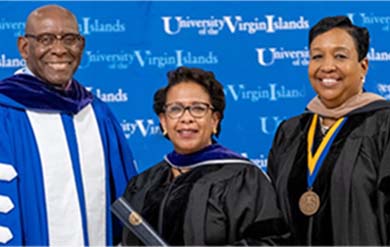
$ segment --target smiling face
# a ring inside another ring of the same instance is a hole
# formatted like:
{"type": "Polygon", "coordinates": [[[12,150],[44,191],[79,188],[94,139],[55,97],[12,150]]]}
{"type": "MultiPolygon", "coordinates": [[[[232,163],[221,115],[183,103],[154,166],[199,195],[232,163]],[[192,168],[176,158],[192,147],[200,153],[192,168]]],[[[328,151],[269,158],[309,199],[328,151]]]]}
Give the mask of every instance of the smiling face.
{"type": "MultiPolygon", "coordinates": [[[[198,118],[193,117],[187,109],[182,116],[176,119],[169,118],[166,113],[159,113],[160,122],[164,130],[166,130],[168,135],[174,146],[175,151],[181,154],[189,154],[200,150],[206,147],[212,143],[211,137],[215,128],[216,130],[219,120],[219,113],[213,112],[209,107],[205,116],[198,118]]],[[[211,106],[211,100],[209,95],[205,89],[200,85],[194,82],[189,81],[185,81],[171,87],[167,93],[165,105],[169,105],[174,103],[183,105],[184,106],[190,106],[197,103],[205,103],[211,106]]]]}
{"type": "MultiPolygon", "coordinates": [[[[64,87],[73,76],[80,62],[85,42],[82,37],[77,44],[70,46],[64,45],[60,40],[55,40],[53,44],[49,45],[43,45],[35,39],[31,37],[19,37],[18,42],[18,48],[21,55],[25,60],[29,69],[38,77],[42,80],[55,86],[64,87]]],[[[78,26],[75,17],[68,11],[58,6],[47,6],[34,11],[29,17],[26,24],[26,34],[37,35],[48,33],[58,35],[62,35],[68,33],[74,33],[78,34],[78,26]]]]}
{"type": "Polygon", "coordinates": [[[346,30],[339,28],[335,28],[317,36],[312,42],[310,46],[310,60],[308,70],[309,78],[312,86],[318,95],[323,104],[329,108],[333,108],[339,106],[353,96],[362,92],[362,82],[367,72],[368,66],[368,62],[367,57],[358,62],[358,55],[355,43],[351,35],[346,30]]]}

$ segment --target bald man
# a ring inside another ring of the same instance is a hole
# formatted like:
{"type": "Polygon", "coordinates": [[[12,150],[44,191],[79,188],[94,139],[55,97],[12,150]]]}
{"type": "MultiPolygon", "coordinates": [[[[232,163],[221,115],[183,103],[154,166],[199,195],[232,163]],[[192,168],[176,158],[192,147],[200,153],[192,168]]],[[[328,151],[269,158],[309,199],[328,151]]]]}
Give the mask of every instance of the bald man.
{"type": "Polygon", "coordinates": [[[95,97],[73,78],[80,62],[85,43],[84,37],[79,34],[77,20],[69,10],[57,5],[46,5],[35,10],[28,16],[24,35],[18,38],[18,50],[28,65],[0,83],[0,245],[79,246],[87,245],[100,246],[117,244],[120,239],[120,227],[110,214],[109,205],[124,192],[126,184],[136,171],[132,155],[118,123],[109,109],[102,101],[95,97]]]}

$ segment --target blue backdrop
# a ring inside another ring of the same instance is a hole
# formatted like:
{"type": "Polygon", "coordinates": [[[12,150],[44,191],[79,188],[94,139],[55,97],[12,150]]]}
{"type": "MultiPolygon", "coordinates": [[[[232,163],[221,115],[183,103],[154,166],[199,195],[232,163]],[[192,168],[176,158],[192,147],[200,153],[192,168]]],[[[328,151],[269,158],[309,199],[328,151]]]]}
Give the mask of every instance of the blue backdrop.
{"type": "Polygon", "coordinates": [[[76,78],[102,100],[107,102],[119,120],[141,171],[160,161],[165,153],[171,150],[172,146],[162,135],[159,129],[159,122],[152,109],[152,98],[155,91],[166,83],[166,72],[180,66],[198,67],[213,71],[224,86],[227,100],[227,107],[219,141],[228,147],[247,156],[260,166],[266,166],[267,155],[276,129],[281,120],[301,113],[314,94],[307,78],[307,66],[309,58],[307,39],[309,29],[321,18],[331,15],[348,15],[355,24],[367,27],[371,34],[371,44],[369,52],[369,70],[365,85],[366,89],[390,99],[390,80],[386,72],[389,67],[390,53],[389,49],[390,2],[283,2],[279,1],[255,2],[203,2],[119,1],[95,2],[89,1],[19,2],[0,2],[0,33],[1,37],[0,56],[0,78],[7,77],[24,64],[17,51],[16,38],[24,34],[25,18],[35,8],[45,4],[56,3],[68,8],[75,13],[80,24],[80,31],[86,38],[86,48],[76,78]]]}

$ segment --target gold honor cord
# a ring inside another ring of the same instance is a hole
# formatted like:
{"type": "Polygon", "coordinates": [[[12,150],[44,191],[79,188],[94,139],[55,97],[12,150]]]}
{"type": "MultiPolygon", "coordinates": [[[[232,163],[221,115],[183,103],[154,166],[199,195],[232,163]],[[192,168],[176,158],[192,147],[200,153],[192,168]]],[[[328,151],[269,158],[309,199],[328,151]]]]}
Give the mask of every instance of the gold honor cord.
{"type": "Polygon", "coordinates": [[[317,123],[318,121],[318,114],[315,114],[312,120],[307,138],[308,168],[308,177],[307,175],[308,191],[302,194],[299,200],[299,207],[301,211],[304,215],[309,216],[314,215],[318,210],[320,206],[320,198],[312,189],[315,179],[324,160],[326,156],[329,151],[330,147],[336,136],[339,131],[347,119],[348,118],[341,118],[337,120],[326,134],[320,144],[313,157],[312,151],[317,123]]]}

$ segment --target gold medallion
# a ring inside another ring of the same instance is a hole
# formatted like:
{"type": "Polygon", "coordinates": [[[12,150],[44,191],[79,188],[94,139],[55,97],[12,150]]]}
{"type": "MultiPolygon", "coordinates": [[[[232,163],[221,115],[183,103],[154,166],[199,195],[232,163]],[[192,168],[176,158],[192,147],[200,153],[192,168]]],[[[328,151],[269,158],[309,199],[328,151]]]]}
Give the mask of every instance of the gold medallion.
{"type": "Polygon", "coordinates": [[[320,206],[320,199],[318,195],[314,192],[311,190],[309,190],[302,194],[302,195],[299,200],[299,206],[300,210],[303,214],[307,216],[311,216],[315,214],[318,210],[320,206]]]}
{"type": "Polygon", "coordinates": [[[132,212],[131,214],[130,212],[129,219],[130,224],[134,225],[138,225],[142,223],[142,220],[141,216],[137,213],[136,212],[132,212]]]}

